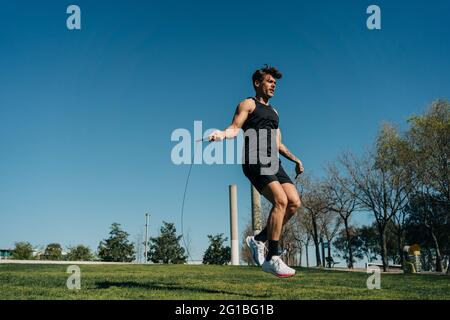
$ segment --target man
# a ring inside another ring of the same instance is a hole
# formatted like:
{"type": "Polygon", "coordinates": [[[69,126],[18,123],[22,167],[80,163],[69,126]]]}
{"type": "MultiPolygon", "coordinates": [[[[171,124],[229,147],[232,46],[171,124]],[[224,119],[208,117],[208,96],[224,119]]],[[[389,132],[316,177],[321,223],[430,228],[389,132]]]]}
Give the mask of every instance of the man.
{"type": "Polygon", "coordinates": [[[253,84],[255,91],[255,97],[245,99],[238,106],[235,112],[232,123],[225,131],[215,131],[208,137],[209,141],[217,141],[235,138],[242,128],[245,136],[247,132],[256,132],[257,139],[245,140],[245,159],[242,166],[244,174],[261,194],[273,204],[265,229],[254,237],[247,237],[246,241],[252,253],[253,258],[256,264],[262,266],[263,271],[271,273],[279,277],[289,277],[295,275],[295,270],[287,266],[280,258],[278,244],[283,226],[296,212],[301,204],[297,189],[282,167],[281,162],[278,158],[278,153],[296,164],[295,170],[298,177],[304,170],[302,163],[297,157],[292,154],[282,142],[281,132],[278,126],[279,120],[277,111],[269,104],[269,100],[274,96],[277,80],[283,76],[276,68],[265,65],[265,67],[256,71],[252,77],[253,84]],[[276,160],[276,169],[272,173],[263,155],[276,160]],[[268,239],[268,253],[264,259],[265,244],[268,239]],[[272,153],[273,145],[277,150],[272,153]]]}

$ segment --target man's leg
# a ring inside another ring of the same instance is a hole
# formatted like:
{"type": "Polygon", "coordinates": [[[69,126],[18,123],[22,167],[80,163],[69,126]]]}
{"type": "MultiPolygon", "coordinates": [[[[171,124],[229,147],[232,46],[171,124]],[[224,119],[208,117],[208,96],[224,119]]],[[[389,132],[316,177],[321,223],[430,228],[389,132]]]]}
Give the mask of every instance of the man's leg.
{"type": "Polygon", "coordinates": [[[284,219],[288,203],[288,199],[286,194],[281,184],[277,181],[273,181],[268,184],[262,191],[263,196],[271,202],[273,206],[269,216],[266,228],[267,228],[267,238],[269,241],[269,251],[266,260],[270,260],[273,255],[278,255],[278,242],[280,237],[284,219]]]}
{"type": "MultiPolygon", "coordinates": [[[[286,207],[285,213],[282,225],[284,226],[295,214],[301,205],[300,197],[296,188],[293,184],[289,183],[285,183],[281,185],[287,197],[288,203],[286,207]]],[[[255,240],[259,241],[266,242],[268,238],[268,230],[266,226],[259,234],[255,236],[255,240]]],[[[273,204],[274,202],[273,193],[269,192],[264,193],[263,189],[263,195],[273,204]]]]}
{"type": "Polygon", "coordinates": [[[273,206],[268,220],[267,229],[267,234],[269,245],[269,250],[265,260],[262,266],[263,271],[274,274],[279,277],[290,277],[295,275],[295,270],[287,266],[281,259],[279,255],[279,249],[278,244],[281,234],[282,227],[288,204],[288,198],[281,184],[277,180],[270,183],[263,189],[262,194],[269,199],[273,199],[273,206]]]}
{"type": "Polygon", "coordinates": [[[285,225],[297,212],[301,205],[301,202],[298,191],[294,185],[290,183],[283,183],[281,185],[288,199],[288,203],[285,216],[284,215],[283,225],[285,225]]]}

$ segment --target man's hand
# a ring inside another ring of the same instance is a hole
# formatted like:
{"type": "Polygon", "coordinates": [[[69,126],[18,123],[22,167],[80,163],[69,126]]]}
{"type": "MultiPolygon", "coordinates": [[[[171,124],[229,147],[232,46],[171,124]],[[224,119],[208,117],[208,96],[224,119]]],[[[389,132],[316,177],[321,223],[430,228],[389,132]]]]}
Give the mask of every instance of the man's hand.
{"type": "Polygon", "coordinates": [[[217,130],[208,136],[208,139],[210,142],[215,141],[221,141],[225,139],[226,137],[226,135],[224,131],[217,130]]]}
{"type": "Polygon", "coordinates": [[[296,163],[296,169],[295,167],[296,175],[295,179],[297,179],[298,176],[304,172],[304,170],[302,162],[299,159],[296,163]]]}

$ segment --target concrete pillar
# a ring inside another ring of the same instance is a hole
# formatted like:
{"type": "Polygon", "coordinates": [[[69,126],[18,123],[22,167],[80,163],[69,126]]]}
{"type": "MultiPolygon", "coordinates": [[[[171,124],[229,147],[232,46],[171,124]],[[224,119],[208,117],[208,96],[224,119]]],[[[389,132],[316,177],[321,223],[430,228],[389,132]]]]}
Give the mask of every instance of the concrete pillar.
{"type": "Polygon", "coordinates": [[[231,251],[231,265],[239,265],[239,252],[238,229],[238,220],[237,197],[237,185],[230,185],[229,188],[230,213],[230,217],[231,251]]]}

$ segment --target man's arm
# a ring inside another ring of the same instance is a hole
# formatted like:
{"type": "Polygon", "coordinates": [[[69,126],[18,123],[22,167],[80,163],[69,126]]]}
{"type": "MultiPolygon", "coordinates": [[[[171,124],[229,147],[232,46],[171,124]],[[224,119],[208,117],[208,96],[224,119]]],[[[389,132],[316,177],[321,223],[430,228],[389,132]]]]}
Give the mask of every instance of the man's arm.
{"type": "Polygon", "coordinates": [[[289,151],[287,147],[282,143],[281,136],[281,132],[279,128],[277,131],[277,141],[279,152],[282,155],[289,160],[295,163],[301,162],[300,161],[300,159],[299,159],[289,151]]]}
{"type": "Polygon", "coordinates": [[[212,133],[209,137],[209,141],[219,141],[225,139],[233,139],[238,135],[240,130],[247,119],[249,114],[254,108],[254,102],[250,99],[246,99],[239,104],[236,109],[231,125],[227,127],[223,132],[218,130],[212,133]]]}
{"type": "Polygon", "coordinates": [[[303,165],[300,159],[290,152],[286,146],[282,143],[281,136],[281,131],[279,128],[277,131],[277,142],[279,153],[289,160],[295,163],[296,163],[296,172],[297,176],[303,172],[304,170],[303,165]]]}

